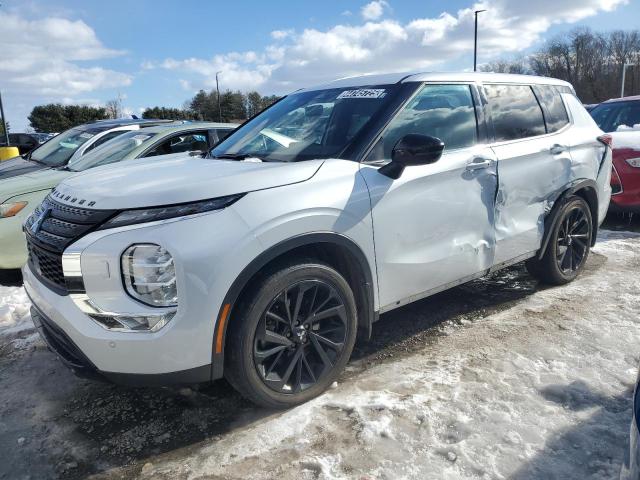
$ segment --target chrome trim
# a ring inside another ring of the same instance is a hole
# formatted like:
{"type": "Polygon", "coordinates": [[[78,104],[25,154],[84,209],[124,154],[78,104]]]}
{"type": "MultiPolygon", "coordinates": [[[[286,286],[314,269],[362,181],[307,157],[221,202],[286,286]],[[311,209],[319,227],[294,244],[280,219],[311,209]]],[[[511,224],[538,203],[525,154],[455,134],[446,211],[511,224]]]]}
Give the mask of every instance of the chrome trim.
{"type": "Polygon", "coordinates": [[[76,306],[96,323],[107,331],[116,332],[139,333],[154,333],[160,330],[162,326],[155,330],[134,330],[127,327],[118,319],[125,317],[168,317],[167,322],[171,320],[177,311],[177,308],[166,309],[156,314],[140,313],[118,313],[106,311],[94,304],[86,293],[72,293],[69,296],[76,306]],[[113,320],[123,326],[111,328],[100,321],[101,318],[113,320]]]}

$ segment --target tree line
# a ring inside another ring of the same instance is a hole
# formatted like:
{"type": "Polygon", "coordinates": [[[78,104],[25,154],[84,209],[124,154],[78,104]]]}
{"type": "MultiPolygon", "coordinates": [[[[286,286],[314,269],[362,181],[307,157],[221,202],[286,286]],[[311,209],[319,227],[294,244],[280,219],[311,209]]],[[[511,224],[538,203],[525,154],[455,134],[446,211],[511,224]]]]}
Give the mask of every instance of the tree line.
{"type": "MultiPolygon", "coordinates": [[[[229,90],[220,94],[220,103],[216,91],[207,92],[201,89],[194,97],[184,103],[183,108],[157,107],[147,108],[142,114],[142,118],[153,119],[197,120],[231,122],[242,122],[256,114],[279,99],[277,96],[263,96],[254,91],[247,93],[229,90]]],[[[82,105],[47,104],[34,107],[28,117],[31,127],[37,132],[60,132],[81,124],[99,120],[120,118],[124,116],[122,105],[122,98],[118,98],[107,102],[105,107],[98,107],[82,105]]]]}
{"type": "Polygon", "coordinates": [[[264,96],[255,91],[246,93],[228,90],[220,94],[219,102],[217,90],[208,91],[200,90],[193,98],[185,103],[182,109],[176,108],[158,107],[148,108],[142,113],[143,118],[152,118],[167,119],[165,118],[231,122],[241,122],[252,117],[279,99],[278,95],[264,96]]]}
{"type": "Polygon", "coordinates": [[[625,82],[625,96],[640,94],[640,30],[624,31],[620,30],[602,33],[594,32],[587,28],[577,28],[569,32],[559,35],[547,42],[542,48],[530,55],[513,59],[501,59],[482,66],[480,70],[494,72],[528,74],[552,77],[568,81],[574,86],[578,98],[584,103],[598,103],[608,99],[620,96],[623,66],[627,64],[625,82]]]}

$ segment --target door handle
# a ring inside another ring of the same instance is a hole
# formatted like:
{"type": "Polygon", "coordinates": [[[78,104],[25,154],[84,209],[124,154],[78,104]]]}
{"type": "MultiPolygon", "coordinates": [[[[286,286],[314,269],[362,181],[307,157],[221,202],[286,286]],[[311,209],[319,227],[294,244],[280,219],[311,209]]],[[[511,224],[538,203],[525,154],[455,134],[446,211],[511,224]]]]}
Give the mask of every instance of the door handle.
{"type": "Polygon", "coordinates": [[[472,171],[487,168],[491,165],[492,161],[490,158],[482,157],[476,157],[466,166],[466,170],[472,171]]]}
{"type": "Polygon", "coordinates": [[[551,154],[556,155],[563,153],[567,150],[567,147],[559,144],[553,144],[555,145],[551,146],[549,150],[551,154]]]}

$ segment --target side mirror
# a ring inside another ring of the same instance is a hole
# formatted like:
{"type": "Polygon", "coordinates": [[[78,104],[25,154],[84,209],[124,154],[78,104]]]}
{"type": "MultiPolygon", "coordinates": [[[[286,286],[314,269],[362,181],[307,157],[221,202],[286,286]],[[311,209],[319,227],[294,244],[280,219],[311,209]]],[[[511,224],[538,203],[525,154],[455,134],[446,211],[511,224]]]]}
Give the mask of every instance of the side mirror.
{"type": "Polygon", "coordinates": [[[435,162],[440,159],[446,145],[438,138],[430,136],[418,134],[408,134],[398,140],[392,150],[391,155],[392,161],[379,169],[380,173],[393,179],[398,179],[401,175],[405,167],[412,166],[430,164],[435,162]]]}

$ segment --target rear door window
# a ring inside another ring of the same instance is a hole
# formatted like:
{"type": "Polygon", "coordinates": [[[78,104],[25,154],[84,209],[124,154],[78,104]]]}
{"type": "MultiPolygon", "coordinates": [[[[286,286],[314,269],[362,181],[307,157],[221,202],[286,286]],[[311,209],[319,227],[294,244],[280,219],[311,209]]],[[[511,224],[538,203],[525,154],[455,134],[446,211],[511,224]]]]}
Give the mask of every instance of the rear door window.
{"type": "Polygon", "coordinates": [[[569,118],[560,94],[558,90],[554,86],[548,85],[536,85],[534,88],[535,93],[542,107],[544,114],[544,118],[548,133],[556,132],[569,123],[569,118]]]}
{"type": "Polygon", "coordinates": [[[495,137],[495,141],[502,141],[515,140],[542,135],[546,133],[542,110],[530,85],[513,85],[485,84],[484,88],[488,99],[491,111],[495,137]]]}

